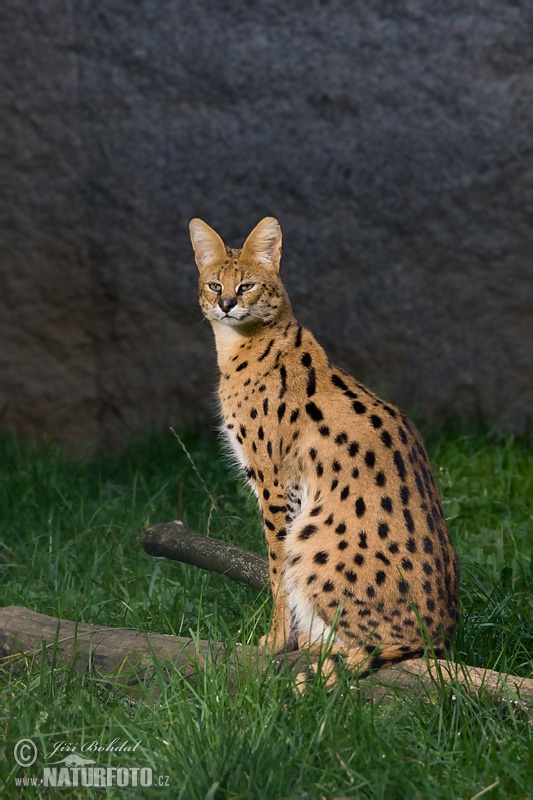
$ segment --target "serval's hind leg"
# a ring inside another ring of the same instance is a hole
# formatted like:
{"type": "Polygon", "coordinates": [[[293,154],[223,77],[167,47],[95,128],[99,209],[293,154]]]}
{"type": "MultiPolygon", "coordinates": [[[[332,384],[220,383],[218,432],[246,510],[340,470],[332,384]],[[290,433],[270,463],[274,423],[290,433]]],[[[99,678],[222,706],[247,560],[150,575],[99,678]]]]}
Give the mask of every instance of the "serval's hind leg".
{"type": "Polygon", "coordinates": [[[338,683],[338,672],[337,665],[340,657],[342,657],[347,669],[351,673],[360,674],[368,670],[376,670],[393,664],[410,657],[418,656],[424,650],[419,643],[398,645],[372,646],[362,646],[349,648],[334,643],[326,647],[319,645],[309,645],[304,637],[299,637],[299,647],[308,649],[315,658],[310,662],[307,671],[299,672],[296,678],[296,689],[301,694],[305,694],[305,686],[311,677],[319,672],[325,679],[325,684],[328,688],[332,688],[338,683]]]}
{"type": "Polygon", "coordinates": [[[338,675],[337,666],[340,656],[346,655],[347,652],[346,647],[335,642],[314,642],[310,643],[306,635],[300,635],[298,638],[298,648],[301,650],[307,650],[310,655],[310,660],[306,670],[299,672],[296,677],[296,690],[299,694],[304,695],[306,689],[306,685],[313,676],[320,674],[324,678],[325,686],[332,688],[338,683],[338,675]]]}

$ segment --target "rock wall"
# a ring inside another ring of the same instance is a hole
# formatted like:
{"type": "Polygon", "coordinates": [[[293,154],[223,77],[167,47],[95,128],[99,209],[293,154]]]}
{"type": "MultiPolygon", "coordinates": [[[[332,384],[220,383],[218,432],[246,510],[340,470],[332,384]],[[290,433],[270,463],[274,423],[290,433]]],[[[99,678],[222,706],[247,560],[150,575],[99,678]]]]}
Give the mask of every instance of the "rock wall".
{"type": "Polygon", "coordinates": [[[0,130],[0,400],[5,422],[25,432],[59,429],[64,443],[75,448],[122,441],[129,431],[211,417],[216,370],[210,329],[202,322],[196,299],[196,273],[187,232],[188,219],[200,215],[236,247],[264,214],[277,216],[284,232],[283,270],[297,316],[317,334],[333,359],[402,406],[436,419],[453,413],[517,432],[523,431],[533,405],[532,255],[533,179],[533,6],[528,1],[437,4],[428,0],[344,2],[340,0],[253,3],[162,0],[88,2],[3,0],[0,9],[1,123],[0,130]]]}

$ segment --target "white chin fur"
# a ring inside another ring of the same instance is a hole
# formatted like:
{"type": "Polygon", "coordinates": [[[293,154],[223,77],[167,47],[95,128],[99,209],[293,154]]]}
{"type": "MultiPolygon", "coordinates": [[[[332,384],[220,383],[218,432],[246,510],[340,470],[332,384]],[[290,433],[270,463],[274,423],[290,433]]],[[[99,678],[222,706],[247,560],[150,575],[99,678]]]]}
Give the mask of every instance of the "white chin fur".
{"type": "Polygon", "coordinates": [[[246,312],[238,316],[227,315],[222,312],[218,314],[214,314],[212,318],[213,319],[220,323],[230,325],[230,326],[237,325],[240,323],[248,316],[246,312]]]}

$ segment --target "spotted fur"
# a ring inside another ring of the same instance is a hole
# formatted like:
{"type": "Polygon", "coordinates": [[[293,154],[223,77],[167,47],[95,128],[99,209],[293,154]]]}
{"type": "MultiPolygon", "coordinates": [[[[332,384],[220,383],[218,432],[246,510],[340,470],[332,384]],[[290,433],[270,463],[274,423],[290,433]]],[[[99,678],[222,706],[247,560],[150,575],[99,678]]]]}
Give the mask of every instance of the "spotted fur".
{"type": "Polygon", "coordinates": [[[269,555],[270,580],[274,602],[273,623],[264,642],[274,650],[305,644],[318,649],[327,640],[333,653],[342,653],[350,666],[359,667],[373,657],[374,666],[418,653],[429,640],[438,649],[453,632],[458,619],[458,568],[428,457],[418,432],[406,416],[342,370],[330,364],[326,354],[310,332],[297,323],[279,273],[282,234],[275,218],[265,218],[250,234],[241,250],[228,249],[215,231],[199,219],[191,220],[191,237],[200,274],[199,298],[202,311],[213,327],[220,371],[219,393],[224,432],[257,497],[262,512],[269,555]]]}

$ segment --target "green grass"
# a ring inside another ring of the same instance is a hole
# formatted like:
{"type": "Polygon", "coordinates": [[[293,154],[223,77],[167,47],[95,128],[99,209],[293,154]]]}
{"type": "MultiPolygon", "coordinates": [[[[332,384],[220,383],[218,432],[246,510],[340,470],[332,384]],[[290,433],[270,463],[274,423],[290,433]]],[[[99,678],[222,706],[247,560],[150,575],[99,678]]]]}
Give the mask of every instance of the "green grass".
{"type": "MultiPolygon", "coordinates": [[[[237,687],[229,688],[227,663],[209,667],[195,681],[170,670],[169,680],[159,680],[157,694],[147,691],[134,697],[91,675],[78,676],[63,665],[50,666],[39,651],[22,674],[5,665],[0,672],[1,785],[5,782],[4,796],[92,797],[94,789],[21,790],[14,781],[25,774],[40,776],[46,755],[58,740],[81,746],[97,740],[104,746],[116,739],[138,747],[130,754],[99,753],[97,765],[148,767],[169,786],[151,789],[115,788],[99,791],[107,797],[232,798],[473,798],[526,798],[532,794],[533,754],[527,720],[505,703],[498,705],[485,696],[472,698],[458,687],[444,688],[438,701],[430,703],[401,691],[389,702],[365,703],[348,690],[345,678],[328,694],[317,680],[302,699],[294,696],[286,673],[244,677],[237,687]],[[38,764],[26,771],[17,766],[12,753],[16,741],[31,736],[39,747],[38,764]]],[[[146,556],[138,544],[140,529],[147,524],[181,518],[189,527],[264,553],[263,536],[255,505],[220,453],[214,436],[185,435],[185,449],[171,433],[132,444],[123,456],[70,462],[53,446],[36,446],[5,435],[0,440],[0,605],[18,604],[46,614],[87,622],[220,640],[256,642],[268,626],[270,598],[215,574],[146,556]]],[[[526,676],[531,674],[532,630],[533,453],[529,442],[478,433],[466,436],[450,430],[426,435],[462,567],[462,618],[452,649],[455,660],[526,676]]]]}

